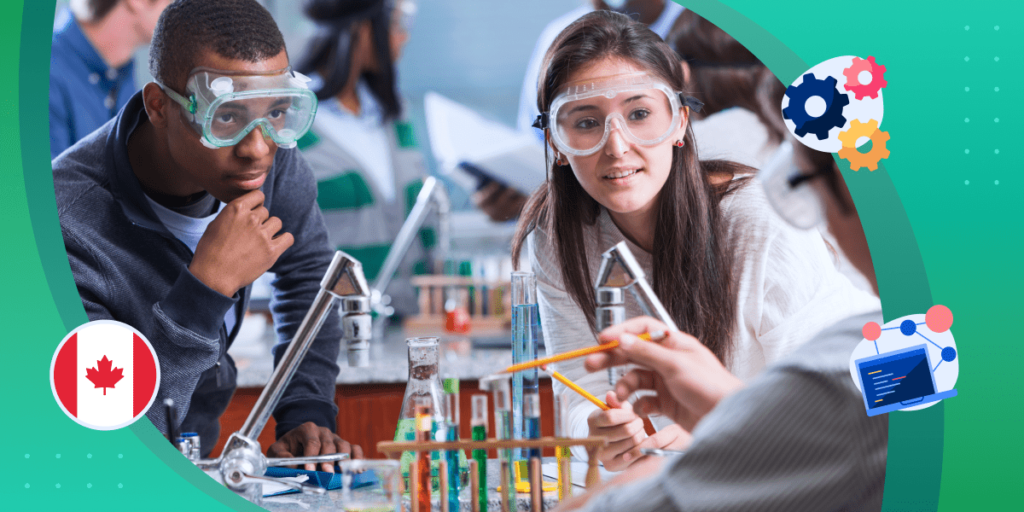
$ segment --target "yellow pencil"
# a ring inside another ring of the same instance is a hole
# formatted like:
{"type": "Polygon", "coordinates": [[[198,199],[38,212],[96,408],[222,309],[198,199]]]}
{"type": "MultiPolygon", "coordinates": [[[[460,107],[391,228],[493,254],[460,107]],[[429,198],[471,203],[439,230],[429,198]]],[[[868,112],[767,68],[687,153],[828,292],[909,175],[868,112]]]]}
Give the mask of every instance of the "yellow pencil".
{"type": "MultiPolygon", "coordinates": [[[[546,358],[515,364],[508,367],[504,370],[504,373],[512,373],[542,366],[552,363],[585,356],[595,353],[613,349],[619,346],[619,340],[614,340],[611,342],[591,347],[584,348],[567,352],[546,358]]],[[[663,339],[666,333],[660,332],[640,334],[638,337],[646,341],[657,340],[663,339]]]]}
{"type": "Polygon", "coordinates": [[[552,370],[548,370],[546,366],[541,366],[544,370],[549,371],[553,378],[557,379],[571,389],[575,391],[585,398],[593,403],[603,410],[610,410],[610,407],[600,400],[558,372],[552,370]]]}

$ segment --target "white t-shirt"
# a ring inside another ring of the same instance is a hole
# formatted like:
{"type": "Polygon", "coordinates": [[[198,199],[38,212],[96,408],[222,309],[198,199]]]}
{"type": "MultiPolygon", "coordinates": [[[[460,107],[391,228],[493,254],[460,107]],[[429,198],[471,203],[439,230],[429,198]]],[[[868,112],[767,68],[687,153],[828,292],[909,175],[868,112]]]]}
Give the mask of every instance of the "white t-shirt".
{"type": "MultiPolygon", "coordinates": [[[[729,357],[724,365],[740,379],[748,380],[828,326],[850,316],[880,309],[880,302],[875,296],[854,287],[838,270],[818,230],[800,230],[793,228],[775,214],[757,181],[739,188],[722,201],[722,211],[727,227],[727,247],[734,253],[732,276],[737,285],[736,323],[729,357]]],[[[546,233],[538,229],[528,236],[527,254],[537,277],[542,328],[547,352],[553,354],[595,345],[596,341],[584,314],[565,291],[554,246],[546,233]]],[[[591,276],[596,276],[603,251],[624,240],[648,275],[652,274],[651,254],[628,241],[603,207],[597,223],[584,231],[591,276]]],[[[588,373],[583,367],[583,358],[557,363],[557,371],[601,399],[610,389],[607,372],[588,373]]],[[[569,425],[571,437],[586,437],[589,433],[587,418],[597,407],[557,382],[553,382],[554,392],[566,396],[570,402],[569,425]]],[[[626,294],[626,317],[641,316],[642,311],[631,294],[626,294]]],[[[651,418],[660,429],[672,422],[663,417],[651,418]]],[[[574,457],[586,460],[585,450],[573,450],[574,457]]]]}
{"type": "MultiPolygon", "coordinates": [[[[163,224],[175,237],[186,245],[194,255],[199,241],[208,227],[224,207],[224,203],[220,202],[217,211],[208,216],[200,218],[191,217],[178,213],[159,204],[147,195],[146,198],[157,216],[163,224]]],[[[229,335],[239,320],[238,307],[232,307],[225,315],[225,329],[229,335]]]]}

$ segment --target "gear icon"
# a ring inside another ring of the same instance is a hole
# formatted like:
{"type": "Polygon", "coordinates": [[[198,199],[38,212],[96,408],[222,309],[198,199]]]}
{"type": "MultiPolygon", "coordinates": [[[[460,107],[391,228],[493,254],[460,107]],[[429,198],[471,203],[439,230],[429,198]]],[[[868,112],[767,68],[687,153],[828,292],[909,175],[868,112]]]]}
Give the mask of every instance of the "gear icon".
{"type": "Polygon", "coordinates": [[[857,100],[860,100],[866,97],[877,98],[879,90],[887,86],[887,82],[884,77],[886,70],[885,66],[876,64],[874,56],[869,56],[867,60],[854,57],[851,66],[845,69],[843,73],[846,78],[846,82],[844,86],[846,90],[854,93],[857,100]],[[871,74],[871,82],[867,84],[862,84],[859,78],[859,74],[866,71],[871,74]]]}
{"type": "Polygon", "coordinates": [[[816,118],[806,112],[805,102],[812,97],[816,96],[821,98],[825,101],[826,114],[832,106],[835,88],[837,81],[834,77],[827,76],[822,80],[818,80],[812,73],[808,73],[803,76],[803,82],[798,86],[789,86],[785,94],[790,99],[789,104],[783,111],[784,116],[794,122],[797,130],[802,129],[804,125],[816,118]]]}
{"type": "Polygon", "coordinates": [[[877,170],[879,161],[889,157],[890,153],[885,146],[890,137],[888,132],[884,132],[878,129],[878,124],[876,120],[870,120],[865,124],[854,118],[849,129],[839,134],[839,138],[843,145],[838,153],[839,157],[850,162],[851,168],[854,172],[865,166],[870,171],[877,170]],[[856,147],[856,141],[861,137],[869,137],[872,142],[872,149],[866,153],[859,152],[856,147]]]}
{"type": "Polygon", "coordinates": [[[847,120],[843,113],[844,107],[849,104],[850,100],[847,94],[841,92],[837,89],[833,88],[833,97],[829,107],[824,114],[817,118],[813,118],[805,123],[802,127],[798,127],[794,132],[797,136],[802,137],[810,133],[814,133],[819,140],[826,140],[829,136],[829,131],[833,128],[841,128],[845,125],[847,120]]]}

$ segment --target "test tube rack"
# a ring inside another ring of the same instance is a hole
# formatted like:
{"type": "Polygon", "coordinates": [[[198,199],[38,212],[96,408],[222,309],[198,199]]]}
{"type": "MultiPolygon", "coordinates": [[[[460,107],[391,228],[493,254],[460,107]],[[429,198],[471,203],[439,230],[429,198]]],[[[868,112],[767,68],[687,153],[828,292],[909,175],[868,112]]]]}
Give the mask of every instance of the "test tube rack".
{"type": "Polygon", "coordinates": [[[511,323],[511,283],[507,281],[492,281],[464,276],[438,275],[412,276],[409,283],[418,290],[419,314],[405,319],[402,327],[408,332],[437,332],[439,327],[444,327],[446,314],[445,308],[446,290],[454,290],[458,299],[466,303],[474,335],[496,335],[506,332],[511,323]]]}
{"type": "MultiPolygon", "coordinates": [[[[482,449],[489,450],[544,448],[583,446],[588,452],[588,469],[585,482],[588,489],[600,481],[597,453],[598,449],[607,445],[607,439],[603,437],[590,437],[577,439],[565,438],[544,437],[537,439],[519,439],[503,440],[492,438],[485,441],[425,441],[403,442],[381,441],[376,448],[390,458],[399,458],[403,452],[408,451],[420,453],[438,450],[464,450],[469,451],[482,449]]],[[[540,467],[536,467],[531,473],[531,491],[533,489],[532,510],[538,512],[542,511],[540,490],[542,487],[540,467]]],[[[414,474],[416,464],[410,466],[410,480],[411,512],[430,512],[418,510],[417,496],[417,479],[414,474]]],[[[479,503],[478,486],[475,482],[470,485],[471,493],[470,499],[474,512],[478,511],[479,503]]],[[[442,466],[439,474],[441,490],[447,489],[448,485],[447,473],[442,466]]],[[[503,492],[502,512],[510,512],[516,506],[505,501],[503,492]]],[[[477,473],[475,459],[470,461],[470,476],[475,480],[477,473]]],[[[448,510],[447,500],[441,499],[441,512],[458,512],[448,510]]]]}

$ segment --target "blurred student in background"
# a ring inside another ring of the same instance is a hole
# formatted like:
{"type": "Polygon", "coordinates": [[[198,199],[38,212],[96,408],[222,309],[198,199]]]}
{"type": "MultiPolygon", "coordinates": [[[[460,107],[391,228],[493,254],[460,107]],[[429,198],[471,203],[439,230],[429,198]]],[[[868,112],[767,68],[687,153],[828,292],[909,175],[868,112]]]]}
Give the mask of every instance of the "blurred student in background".
{"type": "MultiPolygon", "coordinates": [[[[680,15],[666,40],[680,56],[687,90],[704,103],[702,112],[695,114],[692,127],[698,143],[698,155],[701,160],[724,159],[760,169],[769,161],[789,135],[781,113],[781,105],[786,88],[769,69],[738,41],[711,22],[688,10],[680,15]]],[[[822,235],[830,247],[837,268],[859,289],[870,292],[870,286],[865,277],[841,250],[837,241],[829,231],[821,230],[822,235]]]]}
{"type": "MultiPolygon", "coordinates": [[[[395,64],[407,41],[416,6],[413,0],[307,0],[303,11],[318,26],[304,54],[298,60],[297,70],[314,77],[313,88],[321,102],[312,129],[298,144],[318,180],[318,203],[325,217],[331,244],[361,261],[368,279],[375,279],[395,237],[415,201],[427,172],[423,157],[418,149],[411,124],[402,119],[402,100],[398,91],[395,64]]],[[[408,252],[388,291],[399,316],[416,312],[416,303],[408,279],[415,271],[426,272],[425,253],[434,243],[432,230],[423,230],[408,252]]]]}
{"type": "MultiPolygon", "coordinates": [[[[590,0],[579,7],[551,21],[543,30],[539,36],[528,64],[521,91],[517,122],[518,129],[524,131],[534,131],[539,139],[543,141],[543,132],[533,129],[532,124],[539,113],[537,106],[537,84],[545,55],[551,45],[562,30],[584,15],[597,10],[610,10],[629,15],[634,19],[646,25],[659,36],[664,39],[684,8],[671,0],[590,0]]],[[[513,189],[494,182],[484,187],[473,195],[474,204],[496,221],[506,221],[517,217],[525,204],[528,197],[513,189]]]]}
{"type": "Polygon", "coordinates": [[[133,54],[136,49],[149,43],[159,16],[173,0],[70,0],[68,8],[58,16],[52,39],[49,103],[51,158],[55,157],[79,140],[113,118],[138,89],[135,82],[133,54]]]}
{"type": "Polygon", "coordinates": [[[702,111],[694,115],[693,129],[697,137],[699,158],[703,160],[723,159],[758,168],[767,162],[788,134],[780,110],[785,88],[772,72],[746,48],[723,30],[692,11],[685,11],[679,16],[665,41],[680,55],[687,90],[705,104],[702,111]]]}

